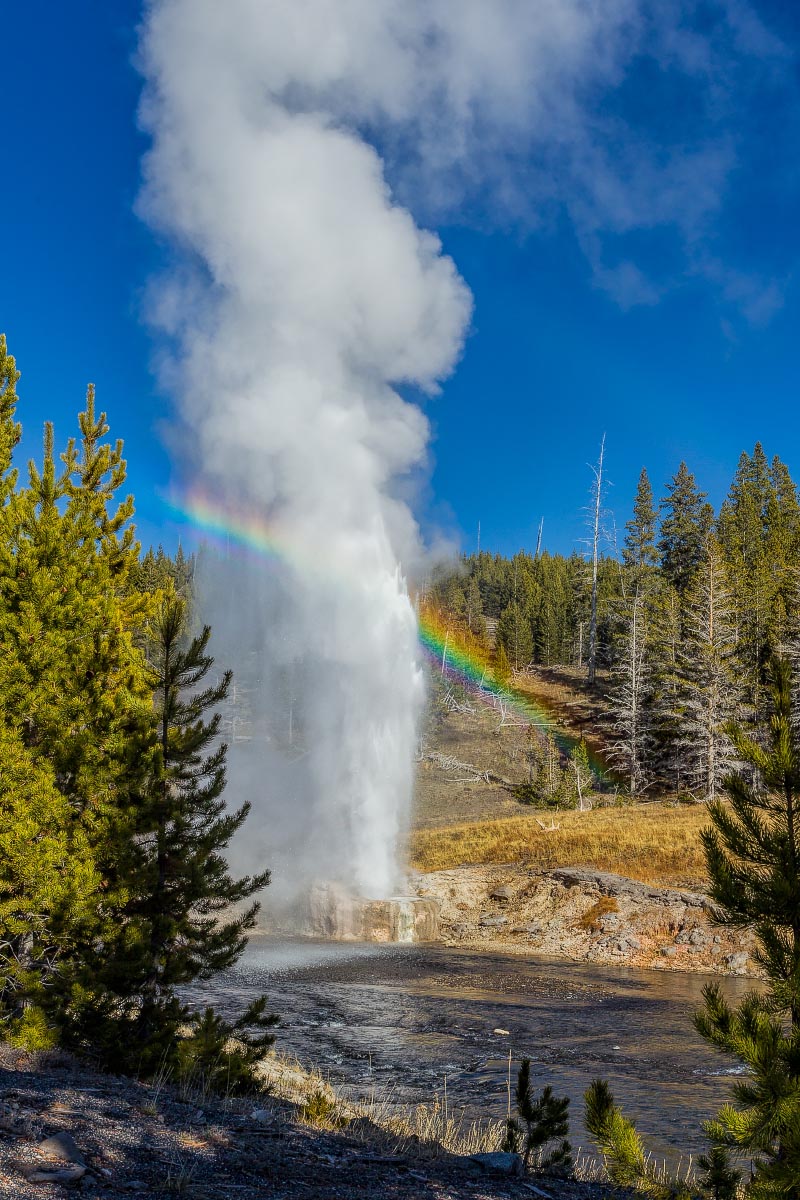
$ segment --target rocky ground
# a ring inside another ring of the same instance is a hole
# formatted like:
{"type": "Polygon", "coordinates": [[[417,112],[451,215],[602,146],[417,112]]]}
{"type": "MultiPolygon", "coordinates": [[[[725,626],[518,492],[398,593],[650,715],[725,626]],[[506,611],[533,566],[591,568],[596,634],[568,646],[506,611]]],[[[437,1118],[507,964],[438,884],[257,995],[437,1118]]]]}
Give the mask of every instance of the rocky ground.
{"type": "Polygon", "coordinates": [[[703,894],[647,885],[588,867],[565,867],[542,872],[516,864],[467,866],[413,876],[414,893],[437,898],[441,904],[441,941],[453,947],[490,949],[506,953],[532,954],[603,964],[735,974],[753,974],[752,935],[714,924],[714,904],[703,894]]]}
{"type": "Polygon", "coordinates": [[[6,1200],[60,1200],[79,1195],[97,1200],[190,1197],[194,1200],[349,1200],[414,1200],[494,1200],[535,1195],[556,1200],[601,1200],[614,1194],[607,1185],[519,1176],[516,1156],[461,1157],[419,1146],[411,1153],[388,1153],[385,1135],[368,1124],[352,1122],[339,1131],[318,1129],[300,1121],[296,1104],[270,1095],[248,1100],[224,1101],[206,1096],[183,1096],[168,1087],[99,1075],[64,1056],[32,1057],[0,1045],[0,1195],[6,1200]]]}

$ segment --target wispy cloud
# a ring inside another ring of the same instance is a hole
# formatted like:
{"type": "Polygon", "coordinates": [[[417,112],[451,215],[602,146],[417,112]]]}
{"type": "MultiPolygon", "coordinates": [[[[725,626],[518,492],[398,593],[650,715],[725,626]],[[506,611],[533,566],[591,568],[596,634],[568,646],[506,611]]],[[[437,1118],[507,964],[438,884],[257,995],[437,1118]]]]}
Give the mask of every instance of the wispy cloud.
{"type": "Polygon", "coordinates": [[[779,304],[780,283],[769,280],[744,281],[745,269],[732,262],[728,282],[714,264],[725,260],[717,226],[729,199],[733,174],[746,165],[754,111],[768,89],[786,87],[794,56],[746,0],[719,0],[701,8],[688,0],[610,0],[599,6],[576,0],[496,0],[337,0],[309,0],[305,3],[274,3],[269,43],[252,47],[253,56],[269,57],[276,80],[283,75],[283,99],[295,110],[318,112],[361,133],[378,146],[397,196],[425,221],[473,219],[535,227],[566,211],[598,283],[623,305],[651,304],[661,295],[699,277],[718,290],[720,300],[751,320],[762,320],[770,305],[751,299],[756,292],[779,304]],[[650,263],[645,243],[633,257],[616,243],[620,234],[668,229],[677,236],[677,252],[667,271],[650,263]],[[330,23],[330,37],[320,40],[313,32],[319,22],[330,23]]]}

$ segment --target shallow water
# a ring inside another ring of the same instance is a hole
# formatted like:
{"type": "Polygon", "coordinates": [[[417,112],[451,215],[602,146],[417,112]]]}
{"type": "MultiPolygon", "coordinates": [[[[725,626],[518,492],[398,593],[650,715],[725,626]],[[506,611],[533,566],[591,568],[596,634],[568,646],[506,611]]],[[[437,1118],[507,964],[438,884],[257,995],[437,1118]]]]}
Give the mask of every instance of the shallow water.
{"type": "MultiPolygon", "coordinates": [[[[239,1012],[245,1003],[265,991],[272,1010],[282,1015],[276,1046],[360,1093],[390,1090],[402,1101],[428,1101],[446,1085],[450,1106],[466,1106],[474,1115],[506,1116],[508,1058],[531,1057],[536,1087],[547,1083],[572,1099],[573,1145],[587,1144],[580,1120],[583,1092],[594,1077],[603,1076],[656,1155],[672,1162],[704,1148],[700,1125],[728,1096],[736,1065],[708,1048],[692,1027],[691,1016],[701,1002],[701,990],[708,977],[695,974],[610,968],[434,947],[353,945],[253,938],[237,968],[189,994],[193,1003],[212,1003],[228,1013],[239,1012]]],[[[722,979],[725,993],[734,1001],[750,986],[745,979],[722,979]]]]}

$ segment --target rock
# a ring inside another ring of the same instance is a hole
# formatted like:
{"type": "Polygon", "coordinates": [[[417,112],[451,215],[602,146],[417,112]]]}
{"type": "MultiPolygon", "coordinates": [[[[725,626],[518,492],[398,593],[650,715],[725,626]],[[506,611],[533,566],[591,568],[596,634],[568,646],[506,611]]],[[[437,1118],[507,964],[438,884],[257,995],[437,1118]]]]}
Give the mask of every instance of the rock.
{"type": "Polygon", "coordinates": [[[749,957],[747,952],[742,951],[729,954],[725,957],[725,964],[732,973],[743,973],[746,969],[749,957]]]}
{"type": "Polygon", "coordinates": [[[510,1036],[510,1031],[498,1027],[493,1030],[493,1034],[497,1035],[510,1036]]]}
{"type": "Polygon", "coordinates": [[[507,1174],[520,1175],[523,1167],[521,1155],[514,1153],[498,1151],[494,1152],[481,1153],[470,1156],[470,1161],[477,1164],[485,1170],[494,1171],[507,1174]]]}
{"type": "Polygon", "coordinates": [[[47,1158],[64,1160],[86,1167],[86,1162],[72,1135],[66,1131],[62,1131],[43,1140],[38,1146],[39,1152],[47,1158]]]}
{"type": "Polygon", "coordinates": [[[629,935],[627,938],[628,947],[632,950],[637,950],[641,949],[641,942],[639,938],[634,935],[629,935]]]}
{"type": "Polygon", "coordinates": [[[511,888],[505,885],[499,885],[492,888],[489,892],[489,897],[492,899],[507,902],[513,898],[513,894],[511,888]]]}
{"type": "Polygon", "coordinates": [[[250,1119],[258,1123],[268,1123],[271,1115],[269,1110],[261,1108],[255,1108],[250,1114],[250,1119]]]}
{"type": "Polygon", "coordinates": [[[506,925],[508,922],[506,917],[495,917],[486,915],[481,917],[479,921],[479,926],[486,928],[494,928],[506,925]]]}
{"type": "Polygon", "coordinates": [[[663,945],[660,949],[660,955],[667,957],[674,957],[677,953],[676,947],[673,945],[663,945]]]}
{"type": "Polygon", "coordinates": [[[582,867],[564,867],[554,869],[548,872],[549,876],[568,888],[575,887],[593,887],[599,890],[601,894],[617,897],[628,896],[640,903],[648,899],[656,901],[661,904],[684,905],[701,909],[709,903],[708,898],[698,893],[685,892],[667,888],[661,889],[652,887],[609,872],[604,872],[582,867]]]}
{"type": "Polygon", "coordinates": [[[534,936],[543,934],[544,930],[543,926],[541,922],[534,922],[526,924],[520,925],[513,928],[512,932],[520,934],[527,934],[531,936],[534,936]]]}
{"type": "Polygon", "coordinates": [[[689,943],[693,946],[701,946],[705,944],[707,940],[706,934],[700,928],[693,928],[689,935],[689,943]]]}
{"type": "Polygon", "coordinates": [[[20,1174],[30,1183],[71,1183],[78,1182],[86,1173],[87,1167],[79,1165],[71,1165],[61,1168],[51,1168],[33,1163],[16,1163],[15,1165],[20,1174]]]}

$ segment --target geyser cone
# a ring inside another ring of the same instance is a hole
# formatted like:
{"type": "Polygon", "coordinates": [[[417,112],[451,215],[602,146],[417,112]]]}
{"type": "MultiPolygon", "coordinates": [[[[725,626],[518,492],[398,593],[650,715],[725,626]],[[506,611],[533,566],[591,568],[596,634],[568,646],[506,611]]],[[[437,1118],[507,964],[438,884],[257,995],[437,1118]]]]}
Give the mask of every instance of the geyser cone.
{"type": "Polygon", "coordinates": [[[395,896],[377,900],[359,896],[340,885],[332,883],[318,883],[311,890],[309,903],[310,915],[310,933],[334,940],[404,943],[429,942],[438,940],[440,904],[436,899],[413,896],[395,896]]]}

